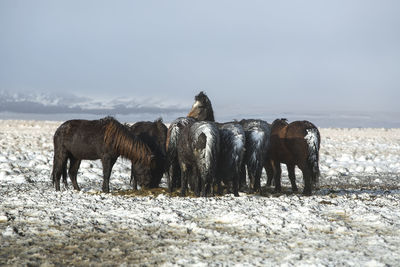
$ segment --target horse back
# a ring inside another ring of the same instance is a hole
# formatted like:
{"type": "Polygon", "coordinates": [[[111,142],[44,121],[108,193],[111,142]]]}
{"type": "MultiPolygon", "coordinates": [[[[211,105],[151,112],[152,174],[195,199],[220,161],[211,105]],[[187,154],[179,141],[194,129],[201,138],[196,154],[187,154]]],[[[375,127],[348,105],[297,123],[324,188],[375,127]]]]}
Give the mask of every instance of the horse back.
{"type": "Polygon", "coordinates": [[[54,143],[55,149],[61,149],[65,150],[73,156],[80,159],[87,159],[91,160],[98,159],[101,154],[106,150],[104,143],[104,130],[105,132],[104,123],[100,120],[95,121],[83,120],[70,120],[63,123],[56,131],[54,135],[54,143]]]}
{"type": "Polygon", "coordinates": [[[316,141],[319,150],[320,140],[319,131],[315,125],[308,121],[294,121],[287,126],[286,136],[285,141],[288,148],[297,160],[298,161],[302,160],[307,157],[309,149],[310,144],[308,138],[309,131],[312,130],[316,134],[315,139],[316,137],[315,143],[316,141]]]}

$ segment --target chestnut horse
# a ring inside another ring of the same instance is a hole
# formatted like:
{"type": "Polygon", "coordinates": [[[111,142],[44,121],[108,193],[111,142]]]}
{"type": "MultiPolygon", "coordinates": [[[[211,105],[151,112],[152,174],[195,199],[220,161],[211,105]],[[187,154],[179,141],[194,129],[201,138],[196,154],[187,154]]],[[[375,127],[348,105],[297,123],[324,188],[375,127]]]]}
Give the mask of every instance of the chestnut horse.
{"type": "Polygon", "coordinates": [[[152,152],[156,155],[155,160],[160,161],[156,164],[161,167],[150,170],[152,171],[151,176],[141,175],[143,169],[140,164],[136,164],[132,163],[131,172],[131,179],[130,183],[136,191],[138,183],[143,188],[154,188],[159,186],[165,170],[166,154],[166,144],[167,128],[164,124],[161,118],[153,122],[149,121],[143,121],[137,122],[130,126],[126,125],[131,133],[135,136],[139,138],[148,145],[152,152]]]}
{"type": "Polygon", "coordinates": [[[303,174],[304,186],[303,195],[311,195],[312,191],[312,187],[318,184],[319,174],[319,161],[320,135],[319,131],[315,125],[308,121],[295,121],[289,124],[287,123],[286,119],[278,119],[272,122],[270,144],[268,151],[269,164],[273,167],[273,174],[275,185],[275,191],[279,192],[281,189],[281,170],[280,163],[284,163],[287,165],[289,176],[293,191],[297,191],[297,188],[295,180],[295,166],[297,165],[303,174]]]}
{"type": "Polygon", "coordinates": [[[109,192],[109,180],[112,168],[117,159],[120,155],[131,160],[134,165],[140,166],[141,170],[141,174],[143,180],[151,180],[152,173],[161,168],[160,161],[148,145],[139,138],[131,134],[127,128],[112,117],[108,117],[98,120],[70,120],[65,122],[59,126],[54,135],[54,157],[52,175],[52,180],[56,187],[56,191],[60,191],[60,179],[62,174],[64,183],[66,186],[67,164],[68,159],[70,164],[68,173],[72,182],[74,189],[80,190],[77,181],[77,175],[81,160],[92,160],[101,159],[103,167],[103,183],[102,188],[103,192],[109,192]]]}

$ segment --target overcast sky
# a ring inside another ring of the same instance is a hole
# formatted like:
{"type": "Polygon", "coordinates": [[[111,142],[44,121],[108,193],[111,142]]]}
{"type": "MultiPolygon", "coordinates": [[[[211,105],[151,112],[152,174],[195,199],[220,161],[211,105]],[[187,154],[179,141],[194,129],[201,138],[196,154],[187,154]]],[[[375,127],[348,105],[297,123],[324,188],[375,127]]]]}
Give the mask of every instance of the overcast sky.
{"type": "Polygon", "coordinates": [[[191,104],[195,94],[204,89],[212,101],[215,108],[229,106],[244,110],[255,108],[289,111],[320,110],[354,110],[399,111],[400,87],[400,1],[396,0],[268,1],[203,1],[139,1],[25,0],[0,0],[0,90],[51,92],[68,92],[91,97],[155,97],[191,104]]]}

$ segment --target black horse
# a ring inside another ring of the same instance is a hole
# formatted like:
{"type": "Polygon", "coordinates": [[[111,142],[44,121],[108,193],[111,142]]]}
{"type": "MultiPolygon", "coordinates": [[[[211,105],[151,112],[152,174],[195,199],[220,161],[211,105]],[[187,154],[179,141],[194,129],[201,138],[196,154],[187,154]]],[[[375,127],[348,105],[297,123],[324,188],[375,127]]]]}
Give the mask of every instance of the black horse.
{"type": "MultiPolygon", "coordinates": [[[[220,132],[221,146],[221,153],[219,159],[219,163],[217,171],[218,182],[222,181],[226,184],[232,184],[232,188],[235,196],[238,196],[239,179],[240,175],[241,167],[244,158],[245,144],[245,136],[243,128],[238,122],[234,121],[235,122],[217,123],[220,132]]],[[[210,99],[208,97],[204,92],[201,92],[195,96],[195,101],[188,115],[188,116],[197,120],[215,121],[214,118],[214,113],[210,99]]]]}
{"type": "Polygon", "coordinates": [[[126,125],[131,133],[135,136],[139,138],[147,144],[156,157],[154,159],[158,161],[157,165],[161,167],[150,170],[152,171],[151,176],[142,175],[143,169],[141,165],[132,163],[131,172],[131,179],[130,183],[136,191],[138,183],[143,188],[154,188],[159,186],[165,170],[166,158],[166,146],[167,128],[164,124],[161,118],[153,122],[149,121],[144,121],[138,122],[130,126],[126,125]]]}
{"type": "Polygon", "coordinates": [[[318,184],[319,174],[319,160],[320,138],[320,134],[318,129],[315,125],[308,121],[295,121],[289,124],[285,119],[277,119],[272,124],[271,131],[270,146],[268,150],[268,158],[273,169],[273,173],[275,184],[275,190],[279,192],[281,189],[281,170],[280,163],[286,163],[293,191],[297,191],[295,179],[295,166],[297,165],[303,173],[303,179],[305,184],[303,192],[304,195],[311,195],[312,191],[312,187],[318,184]]]}
{"type": "Polygon", "coordinates": [[[189,184],[191,189],[195,191],[196,196],[207,196],[209,192],[214,196],[214,188],[216,184],[216,177],[217,163],[219,152],[219,130],[214,122],[201,121],[197,122],[191,122],[181,128],[181,133],[179,138],[177,150],[178,160],[181,172],[181,196],[185,196],[188,184],[189,184]]]}
{"type": "Polygon", "coordinates": [[[173,121],[168,128],[167,135],[166,145],[167,157],[167,167],[166,165],[167,173],[167,182],[169,191],[172,192],[175,188],[179,188],[181,185],[181,173],[179,165],[178,156],[178,141],[182,133],[182,129],[186,126],[195,122],[194,118],[180,117],[173,121]]]}
{"type": "Polygon", "coordinates": [[[239,188],[240,175],[242,163],[243,163],[245,152],[245,146],[246,140],[245,133],[242,126],[236,122],[228,122],[226,123],[216,123],[219,129],[221,142],[220,149],[221,150],[218,164],[217,173],[218,183],[221,181],[226,185],[232,184],[230,186],[232,189],[235,196],[239,196],[238,192],[239,188]]]}
{"type": "Polygon", "coordinates": [[[52,180],[58,192],[60,189],[60,179],[62,174],[63,180],[66,186],[67,164],[67,160],[71,161],[68,172],[73,185],[74,189],[80,190],[77,181],[77,175],[81,160],[92,160],[101,159],[103,167],[103,183],[102,188],[103,192],[109,192],[109,180],[112,168],[117,159],[120,155],[131,160],[134,165],[141,169],[140,174],[140,181],[152,180],[152,174],[163,168],[158,154],[153,152],[149,146],[141,139],[131,134],[127,127],[123,125],[110,116],[99,120],[70,120],[65,122],[59,126],[54,135],[54,157],[52,175],[52,180]]]}
{"type": "MultiPolygon", "coordinates": [[[[271,127],[266,121],[253,119],[248,119],[246,120],[241,120],[240,123],[243,127],[246,135],[246,143],[245,147],[246,149],[244,163],[242,166],[240,178],[240,186],[243,187],[246,183],[246,165],[250,184],[249,183],[249,187],[251,192],[261,192],[261,184],[260,179],[262,174],[262,170],[264,166],[264,162],[266,161],[267,151],[269,144],[270,135],[271,127]]],[[[267,174],[271,173],[272,169],[271,168],[267,169],[266,167],[267,174]]]]}

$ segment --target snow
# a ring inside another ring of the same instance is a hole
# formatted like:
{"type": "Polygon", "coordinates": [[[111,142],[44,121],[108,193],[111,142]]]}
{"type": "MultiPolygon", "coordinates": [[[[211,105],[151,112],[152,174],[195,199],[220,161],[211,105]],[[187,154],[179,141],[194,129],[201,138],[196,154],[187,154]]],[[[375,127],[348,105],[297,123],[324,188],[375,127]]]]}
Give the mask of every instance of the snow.
{"type": "MultiPolygon", "coordinates": [[[[321,188],[309,197],[291,193],[287,172],[283,172],[284,194],[271,194],[272,189],[266,188],[262,196],[242,193],[237,197],[230,195],[206,198],[174,197],[164,191],[143,196],[115,194],[130,189],[130,162],[119,158],[113,169],[110,181],[111,194],[101,193],[102,174],[101,161],[83,161],[78,174],[78,182],[83,191],[75,192],[69,181],[69,188],[56,192],[51,183],[50,177],[53,153],[52,135],[61,122],[0,120],[0,265],[128,265],[199,266],[219,265],[270,266],[333,266],[342,265],[365,266],[399,266],[400,260],[400,129],[355,129],[321,128],[320,167],[321,171],[320,184],[321,188]]],[[[301,173],[296,168],[298,186],[303,187],[301,173]]],[[[262,179],[265,185],[266,176],[264,172],[262,179]]],[[[166,187],[164,176],[162,187],[166,187]]]]}

